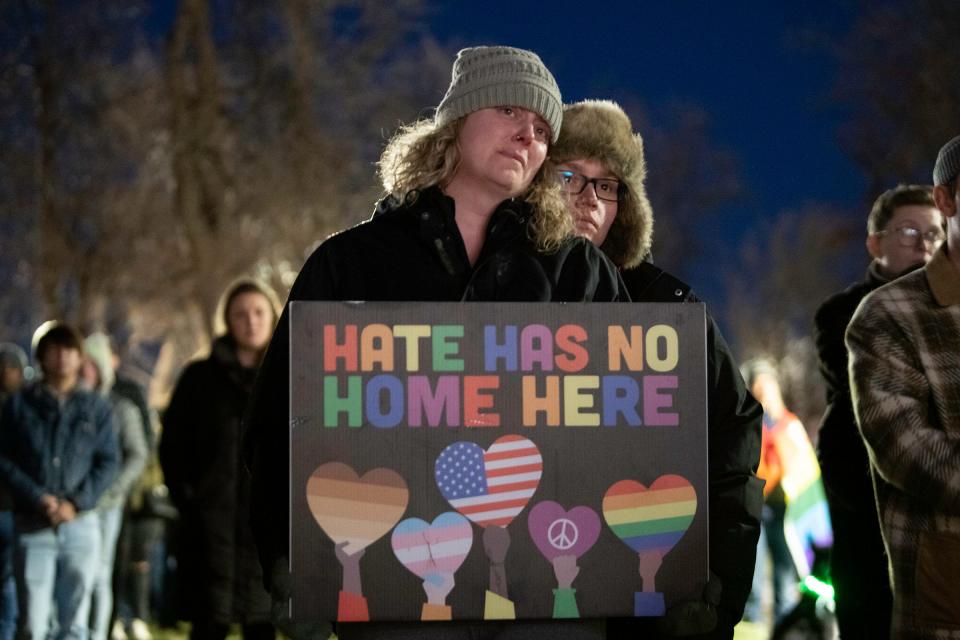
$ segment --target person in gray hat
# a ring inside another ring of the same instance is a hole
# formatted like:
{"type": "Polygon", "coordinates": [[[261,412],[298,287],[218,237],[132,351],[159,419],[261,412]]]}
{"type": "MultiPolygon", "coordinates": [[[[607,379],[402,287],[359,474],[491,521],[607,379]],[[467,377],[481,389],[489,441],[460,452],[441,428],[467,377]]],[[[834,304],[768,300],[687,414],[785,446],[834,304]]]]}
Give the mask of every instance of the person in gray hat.
{"type": "Polygon", "coordinates": [[[850,362],[851,395],[859,429],[867,448],[883,540],[889,559],[893,604],[891,638],[927,638],[955,636],[960,624],[960,547],[960,423],[960,350],[957,339],[960,334],[960,200],[957,187],[960,164],[960,135],[941,148],[933,173],[935,203],[946,219],[946,240],[925,266],[879,288],[863,299],[846,331],[850,362]]]}
{"type": "MultiPolygon", "coordinates": [[[[386,195],[372,219],[330,237],[307,259],[287,300],[426,301],[499,300],[556,301],[614,301],[620,296],[616,270],[590,242],[574,237],[559,187],[543,167],[551,144],[558,138],[562,117],[561,93],[552,75],[535,53],[511,47],[493,46],[462,49],[454,62],[451,83],[434,116],[402,128],[388,143],[377,165],[386,195]]],[[[253,525],[266,578],[278,602],[286,602],[288,539],[289,354],[288,303],[273,336],[259,376],[247,422],[246,455],[252,474],[253,525]]]]}

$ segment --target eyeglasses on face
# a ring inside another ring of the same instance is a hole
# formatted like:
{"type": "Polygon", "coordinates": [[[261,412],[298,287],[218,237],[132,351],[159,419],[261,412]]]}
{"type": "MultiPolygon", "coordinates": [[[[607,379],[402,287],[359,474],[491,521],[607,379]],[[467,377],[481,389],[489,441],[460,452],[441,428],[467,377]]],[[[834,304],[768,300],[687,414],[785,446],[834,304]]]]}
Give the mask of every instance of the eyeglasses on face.
{"type": "Polygon", "coordinates": [[[570,195],[577,195],[583,192],[588,184],[593,184],[595,193],[598,199],[617,203],[619,196],[626,192],[626,187],[616,179],[598,178],[589,178],[579,173],[564,169],[557,172],[559,182],[564,191],[570,195]]]}
{"type": "Polygon", "coordinates": [[[876,235],[881,236],[894,233],[900,246],[907,247],[914,247],[921,239],[924,243],[929,244],[935,247],[939,246],[945,239],[945,232],[940,228],[922,232],[914,227],[904,226],[889,230],[889,229],[876,232],[876,235]]]}

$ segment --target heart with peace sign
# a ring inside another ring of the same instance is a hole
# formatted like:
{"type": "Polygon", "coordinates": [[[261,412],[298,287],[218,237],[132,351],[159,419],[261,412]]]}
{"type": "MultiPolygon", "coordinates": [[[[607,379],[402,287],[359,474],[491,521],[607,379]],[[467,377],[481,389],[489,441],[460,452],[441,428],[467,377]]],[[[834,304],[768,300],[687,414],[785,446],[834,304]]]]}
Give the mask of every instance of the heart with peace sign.
{"type": "Polygon", "coordinates": [[[576,506],[567,511],[559,503],[552,501],[544,501],[536,504],[531,510],[527,520],[530,535],[541,554],[551,562],[557,557],[566,555],[579,557],[588,551],[597,541],[601,528],[600,516],[593,510],[585,506],[576,506]]]}

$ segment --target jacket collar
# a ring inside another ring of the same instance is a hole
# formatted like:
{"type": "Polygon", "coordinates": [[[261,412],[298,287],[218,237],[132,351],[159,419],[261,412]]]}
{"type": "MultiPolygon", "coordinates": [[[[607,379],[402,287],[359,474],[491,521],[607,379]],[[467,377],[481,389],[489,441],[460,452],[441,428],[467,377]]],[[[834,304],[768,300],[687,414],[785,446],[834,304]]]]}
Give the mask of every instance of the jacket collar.
{"type": "Polygon", "coordinates": [[[926,267],[926,273],[928,282],[935,299],[942,306],[948,306],[960,304],[960,274],[949,256],[946,243],[943,243],[926,267]]]}

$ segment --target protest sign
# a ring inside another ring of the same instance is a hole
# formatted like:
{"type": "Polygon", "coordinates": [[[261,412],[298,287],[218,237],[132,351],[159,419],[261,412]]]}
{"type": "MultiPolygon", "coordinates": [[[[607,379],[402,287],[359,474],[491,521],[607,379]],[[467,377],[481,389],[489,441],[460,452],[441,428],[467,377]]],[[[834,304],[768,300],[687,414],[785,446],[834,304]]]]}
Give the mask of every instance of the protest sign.
{"type": "Polygon", "coordinates": [[[300,620],[414,620],[656,616],[677,601],[698,598],[708,577],[705,309],[700,304],[368,303],[292,302],[291,307],[291,522],[292,616],[300,620]]]}

